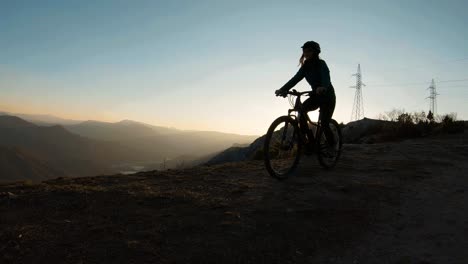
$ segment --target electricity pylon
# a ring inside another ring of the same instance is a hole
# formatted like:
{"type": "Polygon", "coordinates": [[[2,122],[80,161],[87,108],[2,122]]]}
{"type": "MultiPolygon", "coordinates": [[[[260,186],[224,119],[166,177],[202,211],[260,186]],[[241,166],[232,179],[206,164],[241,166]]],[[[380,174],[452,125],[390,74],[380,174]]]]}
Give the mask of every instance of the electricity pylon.
{"type": "Polygon", "coordinates": [[[358,64],[358,66],[357,73],[352,75],[357,77],[356,78],[356,85],[354,86],[349,87],[351,88],[355,88],[356,90],[355,94],[353,107],[351,115],[351,121],[358,120],[362,119],[364,116],[364,110],[362,92],[362,87],[366,85],[362,82],[362,77],[361,73],[360,64],[358,64]]]}
{"type": "Polygon", "coordinates": [[[430,95],[425,99],[429,98],[430,100],[430,110],[434,116],[436,115],[437,107],[437,95],[436,88],[435,84],[434,79],[432,79],[431,84],[427,89],[430,90],[430,95]]]}

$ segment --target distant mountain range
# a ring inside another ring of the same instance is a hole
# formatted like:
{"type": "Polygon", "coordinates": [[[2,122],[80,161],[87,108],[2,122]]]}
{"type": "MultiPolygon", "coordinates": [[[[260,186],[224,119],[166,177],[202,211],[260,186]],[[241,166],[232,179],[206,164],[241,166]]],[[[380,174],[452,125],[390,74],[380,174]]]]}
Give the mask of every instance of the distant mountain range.
{"type": "Polygon", "coordinates": [[[76,124],[84,121],[68,119],[66,119],[58,117],[51,115],[31,114],[13,113],[12,113],[4,111],[0,111],[0,116],[3,115],[7,115],[20,117],[20,118],[35,124],[38,125],[67,125],[76,124]]]}
{"type": "MultiPolygon", "coordinates": [[[[119,172],[124,167],[158,168],[164,162],[165,168],[196,165],[204,162],[214,155],[235,144],[247,144],[253,141],[256,137],[216,132],[188,131],[150,125],[129,120],[113,123],[90,121],[67,125],[38,125],[18,117],[0,114],[0,146],[3,159],[0,164],[0,180],[25,179],[32,179],[36,180],[60,175],[77,176],[86,176],[119,172]],[[26,171],[35,172],[28,177],[26,171]]],[[[40,124],[46,124],[46,121],[36,120],[40,124]]]]}
{"type": "Polygon", "coordinates": [[[66,175],[81,176],[93,175],[99,172],[104,173],[113,172],[109,167],[113,164],[124,160],[132,162],[138,159],[139,153],[135,153],[130,149],[120,145],[112,143],[98,141],[86,138],[73,134],[66,130],[61,126],[52,126],[48,127],[36,125],[14,116],[0,116],[0,146],[11,148],[18,148],[59,171],[63,171],[66,175]]]}
{"type": "Polygon", "coordinates": [[[241,144],[250,143],[258,137],[207,131],[189,131],[163,127],[155,126],[128,120],[118,122],[112,123],[93,121],[86,121],[78,124],[65,126],[66,129],[75,134],[92,139],[116,142],[128,147],[136,148],[149,154],[153,157],[173,159],[178,156],[185,155],[195,156],[199,157],[221,151],[235,144],[241,144]]]}

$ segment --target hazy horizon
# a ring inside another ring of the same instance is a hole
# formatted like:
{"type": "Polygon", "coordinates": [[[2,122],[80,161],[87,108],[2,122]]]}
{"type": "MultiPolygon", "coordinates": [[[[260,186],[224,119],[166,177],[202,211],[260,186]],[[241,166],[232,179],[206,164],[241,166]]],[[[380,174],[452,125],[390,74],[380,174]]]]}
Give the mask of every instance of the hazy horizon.
{"type": "MultiPolygon", "coordinates": [[[[273,93],[296,73],[302,44],[308,40],[315,40],[322,45],[322,57],[329,66],[337,97],[337,104],[334,115],[336,121],[346,123],[350,121],[355,89],[348,88],[356,83],[353,74],[360,62],[365,86],[363,90],[365,117],[373,118],[396,107],[411,112],[429,109],[428,89],[431,79],[435,80],[438,94],[438,114],[457,112],[459,119],[468,119],[467,93],[468,83],[468,32],[465,26],[468,22],[468,18],[464,13],[468,6],[466,1],[429,2],[425,1],[363,1],[344,3],[336,1],[321,2],[299,1],[288,3],[277,1],[219,1],[215,3],[208,1],[141,1],[137,3],[122,1],[83,1],[72,3],[56,1],[1,2],[0,81],[0,110],[28,114],[46,114],[69,119],[114,122],[127,119],[155,125],[187,130],[215,131],[248,135],[263,135],[276,116],[287,114],[290,105],[286,99],[275,97],[273,93]]],[[[311,89],[304,79],[294,89],[301,90],[311,89]]]]}
{"type": "Polygon", "coordinates": [[[97,122],[108,123],[113,124],[121,122],[130,121],[143,124],[150,125],[157,127],[161,127],[183,131],[188,132],[216,132],[228,134],[234,134],[244,136],[262,136],[257,134],[242,134],[227,132],[216,130],[204,130],[186,129],[182,129],[175,127],[166,126],[150,123],[143,122],[139,120],[127,119],[106,120],[88,119],[73,119],[53,114],[33,113],[21,113],[12,111],[8,111],[0,107],[0,115],[5,112],[7,115],[14,116],[24,119],[20,116],[26,115],[24,116],[29,116],[34,117],[28,120],[40,121],[46,123],[60,123],[60,120],[54,121],[49,121],[48,118],[57,119],[61,119],[68,122],[62,124],[68,124],[73,123],[79,124],[83,122],[97,122]]]}

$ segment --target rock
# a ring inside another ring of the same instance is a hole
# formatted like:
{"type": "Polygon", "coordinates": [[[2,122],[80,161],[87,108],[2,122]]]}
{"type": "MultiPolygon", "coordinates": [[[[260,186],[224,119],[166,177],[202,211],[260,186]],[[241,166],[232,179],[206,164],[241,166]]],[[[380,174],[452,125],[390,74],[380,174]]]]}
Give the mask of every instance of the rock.
{"type": "Polygon", "coordinates": [[[4,198],[13,199],[17,198],[18,196],[10,192],[1,192],[0,194],[0,198],[4,198]]]}
{"type": "Polygon", "coordinates": [[[380,132],[382,127],[391,121],[387,121],[365,118],[363,119],[348,123],[342,130],[343,140],[344,143],[372,143],[375,141],[375,137],[371,136],[380,132]]]}

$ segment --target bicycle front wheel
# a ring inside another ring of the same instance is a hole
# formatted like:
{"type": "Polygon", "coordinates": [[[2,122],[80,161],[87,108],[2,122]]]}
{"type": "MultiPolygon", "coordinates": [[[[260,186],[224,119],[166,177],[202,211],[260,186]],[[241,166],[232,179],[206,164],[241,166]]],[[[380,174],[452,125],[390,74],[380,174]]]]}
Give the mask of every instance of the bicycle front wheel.
{"type": "Polygon", "coordinates": [[[264,160],[266,168],[271,176],[280,180],[284,179],[290,176],[298,164],[300,158],[302,145],[300,139],[300,135],[299,128],[295,120],[288,116],[283,116],[278,118],[271,124],[265,137],[264,148],[264,160]]]}

